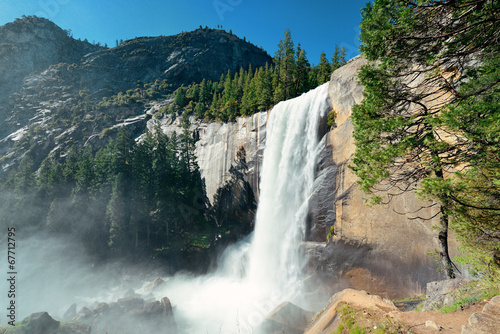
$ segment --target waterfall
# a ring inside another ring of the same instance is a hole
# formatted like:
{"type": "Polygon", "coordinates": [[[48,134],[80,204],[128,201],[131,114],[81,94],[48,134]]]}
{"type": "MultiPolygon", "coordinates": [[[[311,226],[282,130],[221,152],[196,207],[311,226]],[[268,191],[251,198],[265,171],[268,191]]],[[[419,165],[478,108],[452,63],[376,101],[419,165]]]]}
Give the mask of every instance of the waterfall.
{"type": "Polygon", "coordinates": [[[308,200],[313,191],[313,186],[318,153],[318,133],[319,123],[327,109],[327,83],[297,98],[279,103],[271,112],[267,124],[267,137],[260,183],[260,195],[257,212],[255,230],[250,252],[249,279],[260,286],[270,289],[284,289],[288,291],[299,286],[301,273],[303,272],[304,258],[300,253],[300,242],[304,240],[306,215],[308,211],[308,200]]]}
{"type": "Polygon", "coordinates": [[[309,200],[314,190],[315,171],[321,146],[318,136],[320,122],[328,109],[328,84],[325,84],[299,97],[279,103],[270,113],[266,128],[267,135],[260,181],[260,196],[257,210],[255,230],[251,236],[227,249],[219,261],[219,268],[214,274],[195,278],[177,276],[169,279],[166,289],[161,293],[170,298],[175,306],[175,316],[180,325],[187,324],[186,332],[201,333],[255,333],[255,329],[276,306],[285,301],[290,301],[300,305],[305,261],[301,243],[304,239],[309,200]]]}

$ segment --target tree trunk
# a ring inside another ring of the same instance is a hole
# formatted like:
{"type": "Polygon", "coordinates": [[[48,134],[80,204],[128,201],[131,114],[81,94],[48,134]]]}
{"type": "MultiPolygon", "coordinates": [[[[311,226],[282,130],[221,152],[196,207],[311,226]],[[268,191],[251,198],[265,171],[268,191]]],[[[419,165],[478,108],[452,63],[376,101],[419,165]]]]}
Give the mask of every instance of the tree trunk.
{"type": "Polygon", "coordinates": [[[454,272],[454,265],[450,258],[449,254],[448,243],[448,216],[444,209],[442,204],[440,208],[441,212],[440,223],[440,227],[438,236],[439,246],[439,254],[443,266],[449,279],[453,279],[457,277],[454,272]]]}
{"type": "MultiPolygon", "coordinates": [[[[440,206],[441,217],[440,218],[440,227],[438,235],[439,249],[439,255],[446,274],[449,279],[457,278],[454,271],[454,265],[450,258],[449,254],[448,241],[448,235],[449,219],[448,215],[445,210],[446,203],[442,203],[440,206]]],[[[436,177],[443,179],[444,177],[443,171],[440,167],[435,173],[436,177]]]]}

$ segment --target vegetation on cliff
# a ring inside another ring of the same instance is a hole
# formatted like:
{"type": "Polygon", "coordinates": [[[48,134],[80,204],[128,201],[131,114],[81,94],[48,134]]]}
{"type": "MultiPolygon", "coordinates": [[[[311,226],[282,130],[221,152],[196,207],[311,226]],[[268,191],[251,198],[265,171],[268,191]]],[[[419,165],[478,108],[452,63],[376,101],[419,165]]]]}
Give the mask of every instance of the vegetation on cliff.
{"type": "Polygon", "coordinates": [[[344,48],[339,48],[336,44],[331,64],[325,53],[321,54],[320,64],[312,67],[307,58],[306,52],[299,43],[295,47],[289,30],[287,28],[284,40],[280,40],[273,62],[265,66],[253,69],[250,65],[248,69],[240,68],[239,72],[233,73],[229,71],[221,76],[219,81],[204,80],[176,90],[173,103],[163,111],[172,112],[181,112],[193,115],[208,122],[213,121],[228,122],[240,116],[248,116],[254,113],[267,110],[281,101],[296,97],[328,81],[333,70],[338,68],[346,63],[344,48]]]}
{"type": "Polygon", "coordinates": [[[449,278],[455,277],[456,272],[447,250],[448,226],[455,232],[465,251],[474,254],[472,264],[484,278],[495,281],[500,280],[500,83],[500,56],[498,40],[500,36],[500,3],[484,0],[431,1],[377,0],[364,8],[361,29],[362,52],[370,62],[359,72],[359,79],[365,88],[364,100],[353,112],[356,146],[353,168],[358,176],[363,190],[373,195],[372,202],[377,203],[383,201],[379,191],[386,191],[388,200],[399,193],[415,189],[425,198],[434,199],[441,224],[439,228],[440,256],[449,278]]]}

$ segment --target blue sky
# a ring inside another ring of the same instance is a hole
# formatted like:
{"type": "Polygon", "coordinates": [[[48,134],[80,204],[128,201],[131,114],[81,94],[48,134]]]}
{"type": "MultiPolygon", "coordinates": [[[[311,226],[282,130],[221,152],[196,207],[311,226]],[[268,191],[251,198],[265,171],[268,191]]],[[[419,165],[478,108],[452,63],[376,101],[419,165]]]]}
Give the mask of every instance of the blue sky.
{"type": "Polygon", "coordinates": [[[349,59],[358,54],[358,45],[359,25],[361,18],[360,11],[368,0],[318,0],[314,1],[298,0],[154,0],[147,1],[127,0],[120,1],[91,0],[0,0],[0,26],[24,15],[35,15],[48,18],[64,29],[71,29],[74,37],[107,44],[111,47],[116,45],[116,40],[145,36],[172,35],[185,31],[192,31],[200,26],[215,28],[220,24],[227,31],[231,30],[236,35],[262,47],[273,57],[279,40],[283,39],[285,28],[290,29],[294,43],[300,43],[306,51],[310,62],[317,65],[322,50],[331,58],[335,44],[346,47],[349,59]]]}

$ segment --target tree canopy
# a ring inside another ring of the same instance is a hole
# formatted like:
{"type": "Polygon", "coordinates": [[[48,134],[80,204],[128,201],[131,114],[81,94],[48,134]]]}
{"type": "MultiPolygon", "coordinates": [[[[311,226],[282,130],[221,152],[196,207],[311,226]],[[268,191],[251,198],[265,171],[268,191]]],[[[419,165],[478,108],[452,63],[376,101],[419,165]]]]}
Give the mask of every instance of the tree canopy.
{"type": "Polygon", "coordinates": [[[174,93],[174,102],[163,111],[168,112],[185,112],[189,115],[194,115],[207,121],[231,121],[240,116],[248,116],[258,112],[268,110],[281,101],[296,97],[328,81],[333,71],[346,63],[346,50],[335,45],[335,49],[331,63],[324,52],[321,55],[320,63],[316,66],[312,66],[308,60],[306,52],[299,43],[295,46],[289,29],[285,29],[284,40],[280,40],[272,64],[267,64],[265,67],[242,69],[235,73],[229,71],[221,76],[218,82],[207,80],[177,89],[174,93]]]}
{"type": "Polygon", "coordinates": [[[363,102],[353,110],[354,134],[357,146],[352,167],[359,178],[362,189],[371,194],[373,203],[384,201],[379,191],[384,189],[388,199],[406,191],[418,189],[419,194],[436,202],[441,224],[439,234],[440,248],[439,252],[448,276],[454,278],[455,272],[447,250],[448,222],[468,251],[481,252],[484,266],[478,265],[492,277],[498,274],[500,247],[500,148],[499,71],[500,5],[497,1],[479,0],[433,1],[377,0],[363,8],[361,28],[361,52],[370,62],[360,70],[359,78],[365,89],[363,102]]]}

